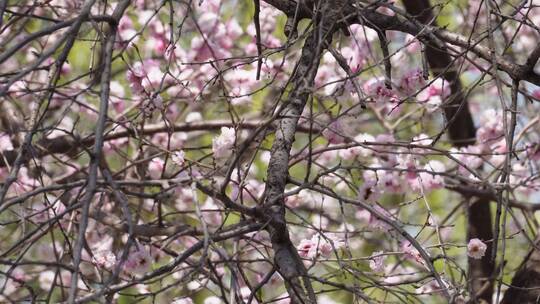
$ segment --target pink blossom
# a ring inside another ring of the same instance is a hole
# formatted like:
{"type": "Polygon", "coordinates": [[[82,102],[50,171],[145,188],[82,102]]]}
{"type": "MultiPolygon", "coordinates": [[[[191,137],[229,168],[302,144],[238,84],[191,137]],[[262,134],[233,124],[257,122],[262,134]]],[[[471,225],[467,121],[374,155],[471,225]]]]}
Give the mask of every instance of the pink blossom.
{"type": "Polygon", "coordinates": [[[190,51],[189,51],[187,56],[189,61],[201,62],[206,61],[213,58],[218,59],[226,58],[231,56],[231,53],[226,49],[211,40],[205,40],[200,37],[196,37],[192,39],[190,51]]]}
{"type": "Polygon", "coordinates": [[[501,113],[494,110],[495,109],[490,109],[483,112],[480,117],[480,121],[481,125],[478,129],[476,134],[477,138],[480,143],[486,143],[498,140],[504,135],[503,125],[502,121],[503,117],[501,113]]]}
{"type": "MultiPolygon", "coordinates": [[[[386,232],[391,230],[392,228],[387,222],[380,218],[375,215],[376,214],[371,213],[370,222],[370,227],[372,227],[377,230],[384,231],[386,232]]],[[[390,212],[381,206],[377,204],[373,205],[373,209],[379,213],[385,219],[390,220],[394,217],[393,216],[390,212]]]]}
{"type": "MultiPolygon", "coordinates": [[[[69,288],[71,281],[71,273],[66,270],[61,270],[58,275],[55,271],[50,270],[46,270],[39,273],[38,281],[41,289],[46,291],[50,290],[54,286],[62,286],[65,288],[69,288]]],[[[79,279],[76,286],[80,289],[85,289],[86,285],[79,279]]]]}
{"type": "Polygon", "coordinates": [[[163,98],[158,94],[153,94],[150,98],[146,99],[145,100],[140,106],[141,106],[141,110],[146,117],[152,117],[153,113],[157,111],[162,113],[164,109],[163,98]]]}
{"type": "Polygon", "coordinates": [[[212,198],[208,197],[205,202],[201,207],[203,211],[203,218],[208,225],[215,226],[220,225],[222,221],[222,218],[219,207],[214,201],[212,198]]]}
{"type": "MultiPolygon", "coordinates": [[[[243,301],[241,302],[247,303],[251,296],[253,292],[252,293],[252,288],[250,288],[246,286],[245,286],[240,289],[240,295],[243,301]]],[[[253,297],[249,303],[258,304],[260,303],[253,297]]]]}
{"type": "Polygon", "coordinates": [[[505,155],[508,151],[505,138],[501,138],[501,139],[492,143],[487,147],[485,148],[492,154],[489,160],[493,166],[498,166],[501,164],[505,161],[506,155],[505,155]]]}
{"type": "Polygon", "coordinates": [[[376,186],[378,182],[378,178],[376,172],[369,170],[363,172],[363,179],[364,183],[362,185],[359,189],[358,194],[359,199],[372,202],[376,200],[381,196],[381,192],[379,190],[376,186]]]}
{"type": "MultiPolygon", "coordinates": [[[[145,70],[146,74],[144,78],[142,79],[141,84],[146,91],[149,92],[153,91],[159,88],[163,80],[170,80],[161,70],[158,62],[151,60],[145,60],[145,70]]],[[[160,95],[155,95],[158,96],[160,95]]]]}
{"type": "Polygon", "coordinates": [[[230,19],[226,24],[226,30],[228,37],[231,41],[233,41],[240,37],[243,33],[243,31],[240,25],[236,19],[230,19]]]}
{"type": "Polygon", "coordinates": [[[342,55],[347,61],[352,73],[355,73],[362,69],[365,64],[366,60],[366,55],[364,49],[357,44],[359,43],[355,43],[350,47],[343,47],[341,50],[342,55]]]}
{"type": "Polygon", "coordinates": [[[401,78],[400,85],[401,89],[408,95],[411,95],[415,93],[422,87],[425,85],[425,81],[423,71],[419,69],[415,69],[408,72],[401,78]]]}
{"type": "Polygon", "coordinates": [[[146,75],[146,73],[141,62],[138,62],[134,64],[132,68],[128,69],[127,74],[126,72],[126,77],[132,90],[134,94],[138,94],[143,92],[144,90],[142,83],[143,80],[146,75]]]}
{"type": "MultiPolygon", "coordinates": [[[[39,223],[43,223],[51,219],[56,217],[60,214],[65,211],[65,206],[58,198],[51,196],[47,196],[44,201],[34,203],[32,210],[32,218],[35,222],[39,223]]],[[[67,224],[65,220],[60,223],[67,224]]]]}
{"type": "Polygon", "coordinates": [[[17,194],[18,195],[22,193],[30,191],[32,189],[39,184],[37,180],[33,178],[29,175],[28,168],[24,167],[19,170],[17,177],[17,179],[10,189],[10,192],[13,191],[13,194],[17,194]]]}
{"type": "Polygon", "coordinates": [[[171,135],[164,133],[160,133],[153,136],[152,141],[155,144],[162,147],[166,147],[169,149],[174,150],[181,149],[183,146],[188,137],[187,133],[181,132],[176,132],[171,135]]]}
{"type": "Polygon", "coordinates": [[[153,34],[151,38],[147,40],[147,42],[151,47],[154,52],[159,55],[165,55],[165,54],[170,43],[167,38],[162,34],[153,34]]]}
{"type": "Polygon", "coordinates": [[[483,164],[483,160],[480,156],[482,152],[482,148],[474,145],[464,147],[460,148],[459,151],[455,149],[451,150],[452,155],[459,161],[462,165],[459,166],[458,171],[462,174],[466,175],[470,172],[463,166],[464,165],[470,169],[477,169],[483,164]]]}
{"type": "Polygon", "coordinates": [[[322,153],[320,153],[318,158],[317,159],[320,163],[325,165],[336,162],[338,154],[338,150],[333,149],[331,150],[325,151],[322,153]]]}
{"type": "Polygon", "coordinates": [[[401,169],[406,169],[405,178],[408,183],[414,182],[418,177],[417,171],[418,171],[415,157],[411,155],[403,155],[403,156],[397,158],[398,163],[398,167],[401,169]]]}
{"type": "Polygon", "coordinates": [[[0,284],[2,284],[3,292],[0,296],[0,301],[9,302],[2,296],[6,296],[14,293],[22,287],[25,282],[32,278],[24,272],[19,266],[11,271],[9,279],[4,276],[4,274],[0,284]]]}
{"type": "Polygon", "coordinates": [[[413,138],[412,143],[416,145],[426,146],[430,146],[431,145],[433,141],[430,137],[429,135],[422,133],[413,138]]]}
{"type": "Polygon", "coordinates": [[[203,118],[200,112],[190,112],[187,116],[186,114],[185,121],[187,123],[191,123],[198,122],[203,120],[203,118]]]}
{"type": "Polygon", "coordinates": [[[189,188],[180,187],[176,187],[174,190],[173,197],[175,197],[175,207],[179,210],[188,210],[193,207],[194,200],[193,193],[192,189],[188,187],[189,188]]]}
{"type": "Polygon", "coordinates": [[[329,124],[328,127],[323,130],[322,135],[332,144],[338,144],[342,143],[346,140],[343,136],[345,132],[345,128],[340,120],[341,119],[336,119],[329,124]]]}
{"type": "MultiPolygon", "coordinates": [[[[242,188],[242,192],[239,191],[238,184],[234,183],[233,186],[233,191],[230,196],[235,200],[253,200],[255,199],[264,192],[264,186],[265,185],[254,179],[250,179],[244,183],[242,188]],[[242,194],[242,197],[239,195],[242,194]]],[[[285,198],[287,204],[288,199],[292,197],[289,196],[285,198]]],[[[237,176],[235,172],[233,172],[233,177],[237,176]]],[[[293,207],[289,204],[288,205],[289,207],[293,207]]]]}
{"type": "Polygon", "coordinates": [[[350,31],[355,40],[362,41],[363,43],[367,43],[372,42],[377,39],[378,35],[376,31],[366,26],[365,26],[358,24],[354,24],[350,26],[349,27],[350,31]]]}
{"type": "Polygon", "coordinates": [[[436,280],[432,280],[427,283],[416,289],[416,291],[418,294],[422,294],[426,295],[427,294],[440,293],[442,288],[440,286],[436,280]]]}
{"type": "Polygon", "coordinates": [[[112,105],[113,108],[116,113],[121,113],[126,109],[125,92],[124,87],[117,81],[111,81],[110,86],[110,97],[112,105]]]}
{"type": "Polygon", "coordinates": [[[126,146],[127,146],[129,139],[127,138],[120,138],[116,139],[110,140],[104,143],[103,150],[106,154],[114,152],[126,146]]]}
{"type": "Polygon", "coordinates": [[[413,54],[413,53],[417,53],[420,51],[421,47],[420,43],[417,38],[409,34],[406,34],[405,42],[407,46],[406,48],[407,52],[413,54]]]}
{"type": "Polygon", "coordinates": [[[404,191],[403,185],[403,181],[401,175],[397,172],[393,172],[385,170],[376,171],[378,175],[379,181],[378,179],[377,187],[381,189],[380,191],[384,193],[384,192],[398,194],[404,191]]]}
{"type": "MultiPolygon", "coordinates": [[[[375,137],[374,137],[370,134],[366,133],[362,133],[354,137],[354,141],[361,144],[370,143],[376,142],[375,141],[375,137]]],[[[358,155],[364,158],[366,158],[372,155],[374,150],[368,147],[359,146],[354,148],[358,155]]]]}
{"type": "Polygon", "coordinates": [[[298,207],[302,204],[303,200],[301,196],[299,195],[291,195],[285,197],[285,202],[286,206],[292,209],[294,209],[298,207]]]}
{"type": "Polygon", "coordinates": [[[374,147],[375,151],[380,152],[389,152],[393,149],[391,145],[383,145],[386,144],[390,144],[395,142],[395,139],[393,135],[389,134],[380,134],[375,137],[375,138],[374,142],[378,144],[374,147]]]}
{"type": "Polygon", "coordinates": [[[179,151],[176,151],[172,154],[171,158],[174,163],[179,166],[183,166],[185,162],[184,156],[185,158],[185,152],[182,150],[179,151]]]}
{"type": "Polygon", "coordinates": [[[152,263],[151,255],[146,251],[142,245],[138,245],[136,249],[130,253],[128,257],[123,266],[126,273],[135,274],[142,274],[150,270],[150,267],[152,263]]]}
{"type": "Polygon", "coordinates": [[[128,42],[132,42],[132,43],[136,42],[137,38],[138,38],[136,29],[135,29],[132,21],[130,17],[126,15],[124,15],[119,22],[115,47],[119,49],[126,47],[128,42]]]}
{"type": "Polygon", "coordinates": [[[379,6],[378,8],[377,6],[376,12],[389,16],[394,16],[395,14],[394,10],[391,9],[391,8],[384,6],[379,6]]]}
{"type": "Polygon", "coordinates": [[[116,264],[116,256],[111,251],[105,250],[100,251],[96,252],[92,258],[92,263],[101,268],[110,269],[116,264]]]}
{"type": "Polygon", "coordinates": [[[215,296],[210,296],[205,299],[203,304],[221,304],[224,302],[221,299],[215,296]]]}
{"type": "Polygon", "coordinates": [[[375,102],[382,103],[387,103],[389,102],[396,103],[399,99],[393,90],[386,87],[384,80],[374,78],[369,81],[364,85],[369,96],[373,98],[375,102]]]}
{"type": "Polygon", "coordinates": [[[535,89],[531,94],[532,97],[538,100],[540,100],[540,89],[535,89]]]}
{"type": "MultiPolygon", "coordinates": [[[[536,142],[532,143],[527,144],[526,153],[527,151],[527,157],[532,160],[535,161],[536,161],[540,160],[540,143],[536,142]]],[[[0,139],[1,141],[1,136],[0,139]]]]}
{"type": "Polygon", "coordinates": [[[472,258],[475,259],[481,259],[485,254],[486,248],[487,250],[487,245],[479,239],[478,238],[474,238],[469,241],[469,242],[467,246],[467,255],[472,258]]]}
{"type": "Polygon", "coordinates": [[[442,99],[447,98],[451,92],[450,87],[448,81],[441,78],[438,78],[432,82],[429,86],[421,91],[417,96],[417,100],[422,103],[426,103],[433,106],[438,106],[442,103],[442,99]]]}
{"type": "Polygon", "coordinates": [[[197,5],[196,7],[197,11],[202,12],[209,12],[218,13],[220,7],[221,1],[222,0],[204,0],[206,1],[194,2],[198,4],[197,5]]]}
{"type": "Polygon", "coordinates": [[[324,257],[329,257],[335,247],[337,249],[344,245],[337,238],[331,237],[324,238],[320,236],[316,235],[309,239],[303,239],[297,247],[298,252],[301,258],[306,258],[311,259],[316,258],[318,254],[324,257]]]}
{"type": "Polygon", "coordinates": [[[177,298],[173,300],[174,301],[170,303],[172,304],[193,304],[193,300],[191,298],[185,297],[187,298],[177,298]]]}
{"type": "Polygon", "coordinates": [[[436,160],[432,160],[425,165],[423,169],[428,172],[419,172],[417,181],[411,184],[412,188],[419,192],[422,188],[425,191],[430,191],[442,188],[444,185],[444,178],[436,173],[444,173],[446,169],[443,163],[436,160]]]}
{"type": "Polygon", "coordinates": [[[359,155],[358,151],[358,147],[353,147],[345,149],[340,149],[338,153],[340,158],[341,158],[344,160],[352,160],[358,156],[359,155]]]}
{"type": "Polygon", "coordinates": [[[416,248],[408,241],[404,241],[401,246],[401,249],[405,255],[406,259],[411,259],[421,264],[424,262],[420,254],[416,248]]]}
{"type": "Polygon", "coordinates": [[[246,104],[251,102],[250,89],[252,87],[256,84],[255,79],[255,75],[253,72],[244,70],[235,70],[225,75],[225,79],[230,87],[230,96],[233,96],[232,103],[234,105],[239,105],[246,104]]]}
{"type": "Polygon", "coordinates": [[[14,148],[11,141],[10,137],[7,133],[1,132],[0,133],[0,146],[2,151],[9,150],[13,150],[14,148]]]}
{"type": "Polygon", "coordinates": [[[365,224],[369,224],[369,223],[371,219],[371,213],[368,211],[364,209],[360,209],[356,211],[355,216],[355,217],[360,223],[365,224]]]}
{"type": "Polygon", "coordinates": [[[373,252],[369,265],[372,271],[377,272],[383,272],[385,268],[384,261],[385,263],[385,256],[382,251],[375,251],[377,252],[373,252]]]}
{"type": "Polygon", "coordinates": [[[232,149],[235,143],[236,137],[236,132],[234,128],[222,127],[221,130],[221,134],[213,139],[212,149],[214,154],[214,158],[222,158],[230,155],[232,149]]]}
{"type": "Polygon", "coordinates": [[[148,169],[149,174],[153,179],[157,179],[161,178],[161,175],[163,171],[165,164],[163,160],[159,158],[154,158],[149,162],[148,169]]]}
{"type": "Polygon", "coordinates": [[[202,33],[206,34],[207,35],[212,35],[216,32],[216,27],[220,24],[221,24],[219,17],[216,12],[204,12],[198,17],[197,22],[202,33]]]}

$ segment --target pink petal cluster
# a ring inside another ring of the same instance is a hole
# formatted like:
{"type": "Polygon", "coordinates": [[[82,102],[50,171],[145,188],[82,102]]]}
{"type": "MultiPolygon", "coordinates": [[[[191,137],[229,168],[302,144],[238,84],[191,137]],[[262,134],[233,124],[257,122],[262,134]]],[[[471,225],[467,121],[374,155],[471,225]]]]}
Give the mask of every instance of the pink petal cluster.
{"type": "Polygon", "coordinates": [[[148,172],[150,176],[154,179],[158,179],[161,178],[161,175],[164,169],[165,164],[163,160],[160,158],[154,158],[149,162],[148,167],[148,172]]]}
{"type": "MultiPolygon", "coordinates": [[[[361,146],[356,146],[350,148],[344,149],[340,149],[338,153],[341,158],[345,160],[352,160],[358,156],[364,159],[372,155],[374,150],[361,146]]],[[[358,136],[354,137],[354,141],[359,144],[370,143],[374,143],[375,139],[372,135],[365,133],[357,135],[358,136]]]]}
{"type": "Polygon", "coordinates": [[[423,103],[426,103],[433,106],[439,106],[442,102],[442,100],[448,97],[451,92],[450,87],[448,81],[441,78],[434,79],[434,81],[430,83],[428,87],[422,90],[417,96],[417,100],[423,103]]]}
{"type": "Polygon", "coordinates": [[[344,136],[346,132],[345,127],[340,119],[335,119],[335,120],[331,122],[328,126],[328,127],[323,130],[322,135],[332,144],[338,144],[343,143],[345,142],[345,138],[344,136]]]}
{"type": "Polygon", "coordinates": [[[92,258],[92,263],[97,266],[101,268],[110,269],[116,264],[116,256],[110,251],[106,250],[102,250],[97,252],[96,252],[92,258]]]}
{"type": "Polygon", "coordinates": [[[408,71],[401,79],[400,82],[400,87],[404,92],[404,93],[408,95],[416,93],[419,89],[425,86],[425,75],[421,69],[416,69],[408,71]]]}
{"type": "Polygon", "coordinates": [[[482,153],[482,148],[478,146],[474,145],[463,147],[458,150],[454,149],[451,150],[452,155],[461,163],[459,166],[458,170],[461,174],[465,175],[469,175],[470,173],[464,166],[471,170],[481,167],[484,161],[481,157],[482,153]]]}
{"type": "Polygon", "coordinates": [[[254,71],[248,71],[243,69],[241,70],[234,70],[230,72],[225,74],[225,78],[230,88],[229,95],[233,97],[232,102],[233,105],[240,105],[249,103],[251,100],[251,89],[257,84],[256,77],[254,71]]]}
{"type": "Polygon", "coordinates": [[[335,248],[336,250],[343,246],[343,242],[333,237],[328,237],[324,238],[316,235],[309,239],[303,239],[297,247],[298,252],[301,258],[313,259],[320,255],[324,257],[329,257],[335,248]]]}
{"type": "Polygon", "coordinates": [[[231,150],[234,146],[236,138],[236,132],[234,128],[222,127],[221,130],[221,134],[213,139],[212,148],[215,158],[222,158],[228,156],[231,152],[231,150]]]}
{"type": "Polygon", "coordinates": [[[412,260],[416,261],[417,263],[421,264],[425,263],[417,249],[408,241],[404,241],[401,245],[401,249],[405,255],[406,258],[412,260]]]}
{"type": "Polygon", "coordinates": [[[174,301],[170,303],[172,304],[192,304],[194,303],[192,299],[187,297],[185,298],[179,298],[172,300],[174,301]]]}
{"type": "Polygon", "coordinates": [[[125,272],[131,274],[142,274],[150,270],[151,265],[152,261],[150,254],[146,251],[142,245],[138,245],[138,247],[130,253],[127,259],[123,264],[125,272]]]}
{"type": "Polygon", "coordinates": [[[11,141],[9,134],[2,132],[0,132],[0,147],[2,147],[2,150],[13,150],[14,148],[11,141]]]}
{"type": "Polygon", "coordinates": [[[174,163],[179,166],[183,166],[185,162],[185,152],[182,150],[178,151],[176,151],[172,153],[171,159],[173,162],[174,163]]]}
{"type": "Polygon", "coordinates": [[[126,77],[132,90],[133,94],[139,94],[143,92],[151,92],[156,90],[161,84],[164,79],[170,82],[172,81],[171,79],[166,77],[166,75],[161,71],[158,60],[147,59],[142,62],[136,62],[126,73],[126,77]]]}
{"type": "Polygon", "coordinates": [[[485,254],[486,248],[487,250],[487,245],[479,239],[478,238],[474,238],[469,241],[469,242],[467,246],[467,255],[472,258],[475,259],[481,259],[485,254]]]}
{"type": "Polygon", "coordinates": [[[425,191],[430,191],[442,188],[444,185],[444,178],[440,174],[446,171],[445,165],[441,162],[436,160],[431,160],[424,166],[423,171],[418,174],[418,178],[415,183],[411,184],[412,188],[418,191],[422,189],[425,191]]]}
{"type": "Polygon", "coordinates": [[[352,73],[356,73],[362,69],[366,63],[366,59],[367,55],[365,49],[362,44],[357,42],[353,42],[351,46],[342,47],[341,52],[342,56],[346,59],[352,73]]]}
{"type": "Polygon", "coordinates": [[[396,93],[391,89],[387,88],[384,80],[374,78],[369,81],[364,85],[369,96],[373,98],[377,103],[386,103],[390,102],[395,103],[399,100],[396,93]]]}
{"type": "Polygon", "coordinates": [[[377,272],[384,272],[385,266],[385,256],[383,251],[375,251],[377,252],[373,252],[369,265],[372,271],[377,272]]]}
{"type": "Polygon", "coordinates": [[[484,144],[491,143],[500,139],[504,134],[503,125],[502,121],[503,117],[501,113],[493,109],[489,109],[481,113],[480,120],[481,125],[478,129],[476,135],[479,142],[484,144]]]}

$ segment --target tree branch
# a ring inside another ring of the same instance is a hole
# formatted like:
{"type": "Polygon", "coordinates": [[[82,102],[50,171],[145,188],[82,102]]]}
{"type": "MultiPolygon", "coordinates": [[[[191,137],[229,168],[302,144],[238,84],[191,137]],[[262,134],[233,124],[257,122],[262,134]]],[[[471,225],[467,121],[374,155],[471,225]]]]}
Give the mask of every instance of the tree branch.
{"type": "Polygon", "coordinates": [[[285,217],[285,206],[283,196],[288,174],[290,152],[297,128],[298,121],[313,87],[314,81],[323,52],[330,40],[346,1],[331,1],[327,0],[318,2],[318,7],[315,8],[314,28],[307,37],[302,49],[302,53],[290,81],[292,89],[287,99],[280,109],[281,116],[278,120],[267,173],[265,208],[267,215],[273,220],[268,227],[274,252],[274,259],[278,270],[285,280],[287,290],[292,303],[316,303],[314,291],[308,278],[306,269],[290,239],[285,217]],[[303,278],[303,285],[300,279],[303,278]]]}

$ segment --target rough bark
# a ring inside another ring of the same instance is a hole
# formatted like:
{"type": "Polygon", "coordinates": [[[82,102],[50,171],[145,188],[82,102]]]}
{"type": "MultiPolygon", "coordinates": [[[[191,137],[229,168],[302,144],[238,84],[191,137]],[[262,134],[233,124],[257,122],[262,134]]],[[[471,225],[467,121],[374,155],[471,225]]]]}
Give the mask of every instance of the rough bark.
{"type": "Polygon", "coordinates": [[[315,9],[314,26],[304,44],[301,55],[290,81],[291,91],[280,109],[280,115],[276,122],[275,138],[271,151],[271,157],[267,173],[266,196],[264,206],[268,217],[273,220],[267,229],[270,235],[274,254],[274,259],[277,269],[284,278],[288,293],[291,298],[291,303],[316,303],[314,291],[308,278],[306,269],[295,247],[291,241],[285,218],[285,208],[283,195],[288,176],[289,158],[297,127],[298,121],[313,87],[314,81],[323,52],[328,43],[331,42],[331,37],[345,1],[326,1],[319,1],[315,9]]]}
{"type": "MultiPolygon", "coordinates": [[[[443,107],[449,138],[454,146],[459,147],[474,144],[476,131],[474,125],[457,71],[453,66],[452,58],[445,49],[431,44],[426,44],[426,55],[429,66],[434,75],[443,77],[450,85],[452,94],[449,100],[443,107]]],[[[492,261],[492,242],[487,242],[488,247],[484,258],[480,260],[468,258],[469,287],[472,303],[481,300],[491,303],[493,291],[493,283],[492,276],[494,268],[492,261]]],[[[467,214],[468,227],[467,240],[478,238],[485,242],[493,239],[492,221],[489,200],[484,198],[472,201],[467,214]]],[[[421,23],[436,26],[432,9],[429,0],[403,0],[404,4],[408,13],[415,17],[421,23]]]]}

